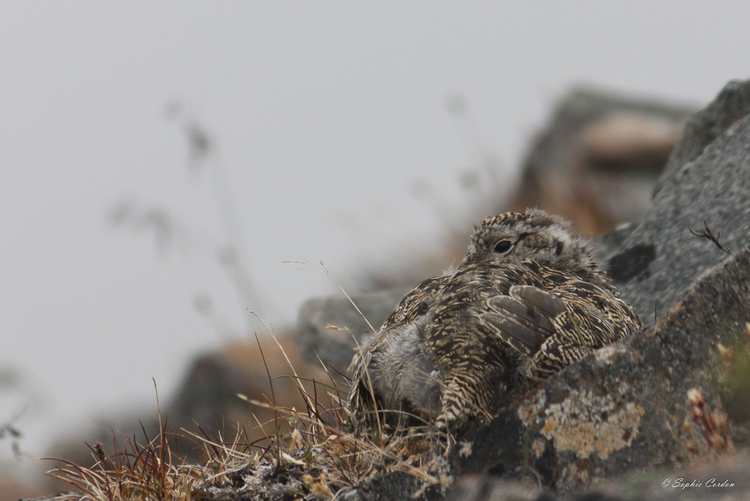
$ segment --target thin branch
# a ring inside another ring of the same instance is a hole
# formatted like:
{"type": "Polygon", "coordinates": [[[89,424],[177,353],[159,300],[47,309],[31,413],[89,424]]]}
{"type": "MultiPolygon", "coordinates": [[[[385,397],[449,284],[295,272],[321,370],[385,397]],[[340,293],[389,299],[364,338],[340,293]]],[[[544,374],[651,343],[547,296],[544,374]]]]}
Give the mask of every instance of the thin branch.
{"type": "Polygon", "coordinates": [[[720,233],[716,233],[718,234],[714,236],[707,223],[704,219],[704,231],[695,231],[688,227],[688,228],[692,234],[698,237],[707,239],[714,243],[719,249],[728,254],[732,254],[730,250],[721,245],[719,241],[720,233]]]}

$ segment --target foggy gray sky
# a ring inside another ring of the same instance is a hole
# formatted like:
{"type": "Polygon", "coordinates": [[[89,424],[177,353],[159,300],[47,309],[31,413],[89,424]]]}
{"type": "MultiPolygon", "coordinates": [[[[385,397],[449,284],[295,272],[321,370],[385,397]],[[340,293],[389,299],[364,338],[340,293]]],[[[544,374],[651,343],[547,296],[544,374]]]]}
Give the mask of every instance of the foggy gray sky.
{"type": "Polygon", "coordinates": [[[747,78],[750,71],[750,4],[743,2],[646,1],[621,2],[119,2],[0,2],[0,364],[21,373],[29,391],[19,395],[0,394],[0,423],[33,394],[43,405],[21,421],[31,453],[39,455],[49,433],[93,415],[139,403],[153,407],[153,375],[163,395],[170,395],[190,354],[242,335],[244,307],[256,308],[274,326],[291,325],[302,300],[337,290],[323,272],[283,264],[281,260],[322,260],[344,284],[362,262],[385,262],[405,249],[436,245],[445,222],[427,201],[413,197],[413,186],[428,180],[433,199],[458,220],[466,214],[467,200],[458,183],[461,173],[479,164],[483,154],[499,158],[509,182],[533,131],[543,124],[555,100],[577,83],[588,83],[629,94],[704,105],[731,79],[747,78]],[[265,299],[263,307],[241,303],[216,261],[201,250],[204,241],[225,243],[208,173],[189,169],[188,147],[180,121],[167,118],[169,103],[182,103],[184,118],[198,120],[217,147],[210,159],[226,171],[241,219],[255,287],[265,299]],[[176,216],[189,232],[173,246],[158,250],[151,234],[111,228],[107,216],[125,199],[142,208],[158,206],[176,216]],[[193,306],[196,295],[208,294],[225,327],[219,329],[193,306]],[[456,94],[467,100],[469,112],[461,121],[450,115],[445,103],[456,94]]]}

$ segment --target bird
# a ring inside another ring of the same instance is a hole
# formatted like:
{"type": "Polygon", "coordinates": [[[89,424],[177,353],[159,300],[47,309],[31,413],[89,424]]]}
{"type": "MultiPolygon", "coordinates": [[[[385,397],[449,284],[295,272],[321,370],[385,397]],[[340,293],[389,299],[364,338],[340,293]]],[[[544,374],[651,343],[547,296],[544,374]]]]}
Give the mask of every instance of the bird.
{"type": "Polygon", "coordinates": [[[375,412],[410,415],[433,421],[442,430],[474,419],[487,420],[494,404],[515,388],[525,388],[542,381],[597,349],[641,330],[643,325],[638,315],[618,294],[612,283],[593,258],[591,241],[574,232],[570,221],[539,209],[528,209],[524,212],[509,212],[490,217],[474,228],[466,255],[457,268],[423,281],[406,295],[376,333],[357,350],[349,367],[351,384],[347,399],[353,422],[358,425],[375,412]]]}

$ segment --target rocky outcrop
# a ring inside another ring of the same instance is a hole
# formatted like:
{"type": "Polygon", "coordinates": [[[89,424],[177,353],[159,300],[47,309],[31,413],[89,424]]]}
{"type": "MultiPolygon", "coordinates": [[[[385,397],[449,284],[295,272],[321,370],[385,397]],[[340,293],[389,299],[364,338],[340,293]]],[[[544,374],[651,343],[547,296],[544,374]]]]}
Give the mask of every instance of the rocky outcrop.
{"type": "MultiPolygon", "coordinates": [[[[537,207],[568,217],[580,232],[595,235],[625,221],[641,221],[648,210],[653,187],[694,108],[620,96],[587,88],[576,88],[563,97],[556,106],[549,124],[537,134],[521,169],[521,181],[510,201],[491,200],[479,218],[510,209],[524,210],[528,207],[537,207]]],[[[370,328],[344,296],[308,300],[300,309],[297,330],[300,353],[311,363],[318,363],[316,354],[341,371],[347,367],[357,343],[370,328]],[[350,329],[352,333],[328,328],[329,324],[350,329]]],[[[395,278],[390,271],[372,272],[382,278],[374,282],[403,283],[410,287],[356,295],[352,297],[376,330],[410,288],[426,277],[423,273],[424,256],[419,256],[420,266],[410,266],[411,272],[397,271],[395,278]]],[[[444,259],[432,269],[432,274],[440,273],[452,261],[460,260],[466,250],[468,229],[462,228],[449,233],[444,259]]],[[[602,263],[624,239],[623,230],[613,231],[600,239],[600,255],[602,263]]]]}
{"type": "Polygon", "coordinates": [[[741,454],[725,460],[673,470],[659,469],[627,475],[605,482],[584,493],[571,494],[559,497],[549,490],[541,488],[536,483],[511,481],[489,475],[467,475],[458,481],[447,497],[445,501],[551,501],[558,499],[565,501],[621,501],[637,499],[642,501],[715,500],[719,499],[742,501],[750,500],[750,454],[741,454]]]}
{"type": "Polygon", "coordinates": [[[398,288],[392,290],[352,295],[351,300],[342,296],[312,299],[305,302],[300,309],[296,332],[297,343],[300,353],[308,362],[318,363],[318,356],[325,363],[331,365],[340,371],[345,372],[357,347],[366,335],[379,328],[389,315],[393,312],[400,301],[411,288],[398,288]],[[362,315],[351,303],[358,305],[362,315]]]}
{"type": "Polygon", "coordinates": [[[750,114],[750,87],[744,81],[732,81],[727,84],[713,101],[690,119],[686,125],[682,135],[670,156],[669,160],[660,179],[656,182],[655,195],[663,187],[665,182],[673,177],[683,166],[692,161],[702,154],[704,149],[732,126],[750,114]]]}
{"type": "Polygon", "coordinates": [[[750,122],[747,115],[750,111],[750,82],[731,82],[715,100],[691,121],[686,134],[701,145],[682,139],[670,160],[668,170],[645,221],[626,238],[621,248],[610,257],[605,265],[624,299],[635,308],[645,321],[672,307],[678,296],[704,271],[720,262],[727,255],[708,239],[696,237],[690,230],[705,233],[704,221],[725,248],[736,251],[750,243],[750,122]],[[709,145],[703,145],[709,138],[715,138],[709,145]]]}
{"type": "MultiPolygon", "coordinates": [[[[658,318],[651,327],[631,337],[595,351],[528,392],[511,396],[493,420],[459,437],[446,458],[440,457],[442,471],[436,476],[444,486],[456,479],[453,489],[443,493],[437,484],[422,492],[420,480],[402,471],[375,474],[355,487],[337,491],[337,499],[354,500],[419,498],[470,501],[497,499],[670,499],[686,495],[702,500],[718,493],[738,496],[749,483],[747,456],[734,452],[747,438],[750,402],[749,385],[734,384],[733,378],[748,380],[740,361],[750,368],[750,119],[750,81],[730,83],[714,102],[693,118],[673,155],[643,224],[620,229],[599,239],[602,260],[625,299],[637,309],[645,321],[658,318]],[[646,486],[637,491],[627,490],[633,475],[647,476],[646,486]],[[682,488],[679,482],[692,482],[691,474],[702,486],[682,488]],[[701,465],[714,465],[712,470],[700,470],[701,465]],[[720,490],[707,490],[711,481],[720,490]]],[[[308,301],[300,316],[301,352],[314,362],[316,353],[340,370],[347,366],[357,338],[370,329],[347,299],[343,298],[308,301]],[[327,323],[350,328],[352,333],[326,328],[327,323]]],[[[407,290],[353,298],[376,329],[407,290]]],[[[307,486],[282,495],[313,499],[314,491],[307,486]]],[[[297,457],[292,463],[302,468],[305,461],[297,457]]]]}
{"type": "Polygon", "coordinates": [[[451,459],[458,472],[491,472],[509,478],[539,479],[542,484],[562,493],[573,492],[608,477],[643,468],[666,468],[689,463],[694,459],[726,453],[733,449],[729,424],[718,390],[715,369],[720,361],[719,345],[733,346],[747,335],[750,299],[750,247],[740,251],[701,277],[653,329],[598,350],[579,363],[569,367],[519,399],[487,425],[470,432],[456,445],[451,459]],[[705,419],[694,415],[699,411],[705,419]]]}
{"type": "Polygon", "coordinates": [[[682,132],[686,122],[696,110],[692,107],[624,97],[588,88],[575,88],[558,102],[547,126],[536,135],[521,168],[521,179],[509,207],[521,211],[529,207],[537,207],[570,218],[583,234],[599,234],[623,222],[642,221],[648,209],[652,190],[682,132]]]}
{"type": "Polygon", "coordinates": [[[696,462],[731,454],[743,426],[724,411],[742,398],[750,406],[750,395],[728,394],[724,389],[722,349],[747,343],[750,315],[750,130],[750,121],[740,116],[722,131],[716,131],[715,110],[730,110],[737,96],[750,95],[750,82],[733,83],[691,121],[693,137],[715,137],[696,154],[688,141],[683,141],[665,178],[643,225],[622,229],[600,240],[602,255],[610,255],[605,264],[624,297],[647,321],[654,318],[655,304],[659,321],[646,331],[595,352],[512,402],[491,422],[467,433],[456,445],[449,456],[458,480],[454,499],[486,499],[487,486],[466,495],[468,479],[505,478],[502,489],[519,489],[519,500],[581,492],[610,478],[645,470],[674,471],[696,462]],[[697,233],[716,235],[721,246],[734,252],[730,256],[715,243],[692,233],[691,228],[697,233]],[[548,490],[527,491],[518,480],[529,481],[548,490]],[[701,133],[699,123],[712,124],[713,130],[701,133]]]}

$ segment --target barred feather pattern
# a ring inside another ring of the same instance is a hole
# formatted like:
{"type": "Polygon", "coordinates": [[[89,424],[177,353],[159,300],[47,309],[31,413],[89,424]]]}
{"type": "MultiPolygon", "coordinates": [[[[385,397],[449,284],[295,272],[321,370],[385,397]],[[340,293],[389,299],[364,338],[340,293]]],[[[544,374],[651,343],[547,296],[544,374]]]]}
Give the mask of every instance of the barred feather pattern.
{"type": "Polygon", "coordinates": [[[373,410],[414,412],[433,420],[441,427],[476,417],[488,418],[491,401],[520,379],[533,382],[541,381],[596,349],[641,330],[642,323],[633,309],[620,299],[611,283],[593,260],[587,241],[573,233],[565,220],[531,208],[524,213],[508,213],[486,219],[474,232],[467,254],[457,271],[425,280],[407,295],[373,338],[355,354],[351,364],[352,380],[348,403],[356,423],[373,410]]]}

